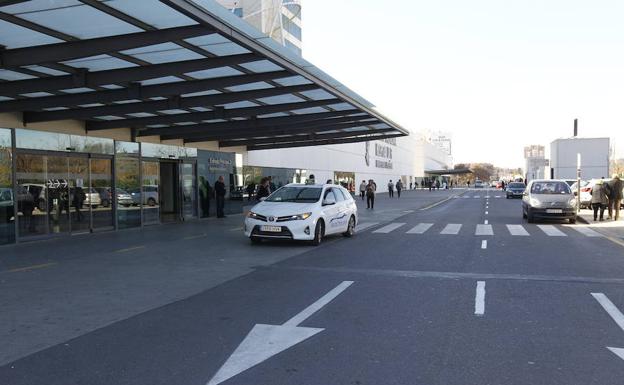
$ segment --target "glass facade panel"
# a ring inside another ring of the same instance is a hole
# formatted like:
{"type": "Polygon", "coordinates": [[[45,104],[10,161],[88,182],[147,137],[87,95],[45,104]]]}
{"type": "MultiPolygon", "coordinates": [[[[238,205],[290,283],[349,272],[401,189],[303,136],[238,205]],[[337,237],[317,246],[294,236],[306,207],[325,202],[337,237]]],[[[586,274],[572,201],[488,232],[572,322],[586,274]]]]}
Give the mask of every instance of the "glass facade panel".
{"type": "Polygon", "coordinates": [[[15,201],[13,191],[12,166],[12,144],[11,131],[7,129],[0,129],[0,245],[14,242],[15,238],[15,201]]]}
{"type": "Polygon", "coordinates": [[[101,229],[112,228],[114,225],[113,210],[112,187],[112,159],[90,158],[90,188],[91,194],[89,199],[91,204],[92,216],[92,225],[93,229],[101,229]],[[99,205],[97,200],[97,196],[92,195],[96,193],[99,197],[99,205]]]}
{"type": "Polygon", "coordinates": [[[139,143],[125,142],[115,142],[116,153],[115,162],[115,189],[117,213],[117,225],[119,229],[137,227],[141,225],[141,218],[140,201],[137,205],[130,194],[133,191],[140,191],[140,176],[139,143]]]}
{"type": "Polygon", "coordinates": [[[64,156],[48,156],[46,160],[47,162],[46,166],[47,176],[45,188],[47,195],[48,225],[50,233],[59,233],[68,232],[70,228],[69,220],[70,198],[68,180],[68,158],[64,156]]]}
{"type": "Polygon", "coordinates": [[[70,135],[50,132],[45,132],[22,129],[15,129],[16,137],[16,148],[38,150],[61,151],[68,151],[71,147],[70,135]]]}
{"type": "Polygon", "coordinates": [[[69,207],[71,223],[71,232],[89,232],[91,227],[90,221],[91,215],[90,216],[92,206],[98,207],[99,198],[99,194],[90,188],[89,177],[89,159],[86,157],[69,157],[69,179],[70,207],[69,207]]]}
{"type": "Polygon", "coordinates": [[[195,163],[182,163],[180,166],[180,176],[182,192],[182,214],[184,219],[189,219],[197,217],[197,188],[195,174],[195,163]]]}
{"type": "Polygon", "coordinates": [[[159,194],[160,182],[160,169],[158,161],[142,161],[142,175],[143,181],[142,185],[143,195],[143,225],[157,224],[160,223],[160,198],[159,194]]]}
{"type": "Polygon", "coordinates": [[[25,237],[33,235],[47,234],[47,192],[45,186],[46,178],[45,161],[45,157],[41,155],[21,154],[16,154],[16,175],[18,187],[18,232],[21,237],[25,237]]]}

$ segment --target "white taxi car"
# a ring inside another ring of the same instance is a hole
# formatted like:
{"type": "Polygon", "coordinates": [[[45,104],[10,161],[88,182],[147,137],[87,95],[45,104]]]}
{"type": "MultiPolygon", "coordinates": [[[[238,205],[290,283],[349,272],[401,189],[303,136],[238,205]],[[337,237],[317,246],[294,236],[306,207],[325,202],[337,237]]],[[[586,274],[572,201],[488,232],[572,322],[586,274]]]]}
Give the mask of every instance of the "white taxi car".
{"type": "Polygon", "coordinates": [[[358,222],[357,209],[355,202],[350,193],[343,187],[336,185],[317,185],[289,184],[278,189],[265,199],[251,208],[245,220],[244,232],[246,236],[250,238],[253,243],[257,243],[264,239],[286,239],[310,241],[314,245],[318,245],[326,235],[342,233],[346,237],[352,236],[358,222]]]}

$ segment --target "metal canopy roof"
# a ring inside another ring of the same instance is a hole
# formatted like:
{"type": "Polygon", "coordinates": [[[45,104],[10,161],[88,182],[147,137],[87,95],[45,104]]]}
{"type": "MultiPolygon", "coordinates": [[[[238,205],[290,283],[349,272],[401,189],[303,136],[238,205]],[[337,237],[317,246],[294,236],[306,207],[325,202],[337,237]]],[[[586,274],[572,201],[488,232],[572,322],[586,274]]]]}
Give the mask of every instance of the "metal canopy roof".
{"type": "Polygon", "coordinates": [[[408,135],[406,130],[374,110],[370,103],[288,49],[281,46],[211,0],[11,0],[0,7],[0,112],[23,112],[23,123],[46,122],[68,119],[84,120],[87,131],[130,127],[137,136],[159,135],[161,139],[182,139],[186,143],[218,140],[221,147],[244,146],[251,150],[366,141],[408,135]]]}

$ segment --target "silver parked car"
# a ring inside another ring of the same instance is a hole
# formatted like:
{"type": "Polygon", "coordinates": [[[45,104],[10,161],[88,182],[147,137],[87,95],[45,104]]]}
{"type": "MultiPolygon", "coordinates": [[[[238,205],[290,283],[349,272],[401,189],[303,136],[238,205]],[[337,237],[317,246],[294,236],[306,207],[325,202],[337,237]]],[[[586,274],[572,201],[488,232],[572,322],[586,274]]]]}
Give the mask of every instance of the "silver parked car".
{"type": "Polygon", "coordinates": [[[577,214],[576,199],[569,186],[564,180],[532,180],[528,185],[522,197],[522,202],[523,218],[527,219],[529,223],[534,222],[536,218],[547,219],[559,219],[568,220],[572,223],[575,223],[577,214]]]}

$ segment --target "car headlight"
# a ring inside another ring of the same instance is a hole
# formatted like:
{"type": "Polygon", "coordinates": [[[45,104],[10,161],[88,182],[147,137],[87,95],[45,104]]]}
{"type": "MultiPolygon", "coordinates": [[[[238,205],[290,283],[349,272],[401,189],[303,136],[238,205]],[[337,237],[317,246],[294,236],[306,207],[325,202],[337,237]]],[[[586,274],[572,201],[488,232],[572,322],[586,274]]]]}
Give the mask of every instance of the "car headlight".
{"type": "Polygon", "coordinates": [[[305,220],[309,218],[312,214],[311,212],[306,212],[308,213],[304,213],[290,216],[285,220],[305,220]]]}
{"type": "Polygon", "coordinates": [[[577,203],[577,199],[575,198],[573,198],[569,200],[568,205],[572,207],[576,207],[577,203]]]}
{"type": "Polygon", "coordinates": [[[541,206],[541,202],[537,199],[535,198],[531,198],[530,201],[530,205],[534,207],[539,207],[541,206]]]}
{"type": "Polygon", "coordinates": [[[258,214],[252,211],[250,211],[247,213],[247,217],[250,218],[256,219],[260,217],[258,214]]]}

